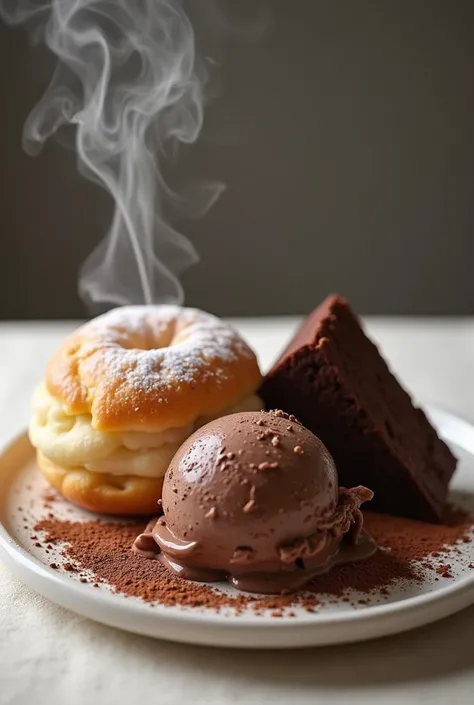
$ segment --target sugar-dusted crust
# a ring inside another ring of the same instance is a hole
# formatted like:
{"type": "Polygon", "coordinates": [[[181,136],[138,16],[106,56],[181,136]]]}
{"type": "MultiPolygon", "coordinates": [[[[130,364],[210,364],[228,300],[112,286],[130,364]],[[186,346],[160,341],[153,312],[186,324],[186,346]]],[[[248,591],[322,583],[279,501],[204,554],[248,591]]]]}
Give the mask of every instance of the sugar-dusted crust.
{"type": "Polygon", "coordinates": [[[199,417],[213,416],[257,390],[262,380],[255,355],[232,327],[215,317],[202,311],[174,306],[132,306],[115,309],[87,323],[66,339],[48,364],[45,381],[48,392],[63,404],[69,415],[90,414],[92,428],[104,431],[135,431],[156,432],[189,424],[199,417]]]}
{"type": "Polygon", "coordinates": [[[158,500],[161,496],[163,478],[149,478],[134,476],[115,475],[91,472],[83,468],[63,468],[53,463],[38,451],[37,456],[38,466],[45,477],[65,498],[74,504],[91,511],[107,514],[140,515],[147,515],[156,513],[158,500]]]}

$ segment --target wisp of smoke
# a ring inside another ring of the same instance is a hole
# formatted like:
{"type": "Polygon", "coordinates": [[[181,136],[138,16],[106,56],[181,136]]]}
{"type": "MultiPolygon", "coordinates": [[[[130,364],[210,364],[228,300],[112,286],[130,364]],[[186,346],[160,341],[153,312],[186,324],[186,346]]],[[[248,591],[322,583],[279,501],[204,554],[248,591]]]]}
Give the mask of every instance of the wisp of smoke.
{"type": "MultiPolygon", "coordinates": [[[[85,262],[80,273],[79,292],[89,306],[102,308],[131,303],[183,303],[183,290],[177,275],[198,259],[192,244],[166,221],[163,212],[166,204],[180,208],[182,199],[166,185],[160,164],[167,149],[179,143],[193,143],[197,138],[203,122],[203,99],[204,67],[197,65],[193,30],[180,0],[11,0],[0,0],[0,13],[11,24],[28,23],[36,40],[43,40],[58,59],[57,67],[46,93],[27,119],[24,131],[24,145],[29,154],[37,153],[45,141],[63,125],[74,125],[79,170],[86,176],[106,188],[114,199],[115,208],[110,231],[85,262]]],[[[222,184],[204,184],[200,192],[200,215],[210,207],[222,190],[222,184]]]]}

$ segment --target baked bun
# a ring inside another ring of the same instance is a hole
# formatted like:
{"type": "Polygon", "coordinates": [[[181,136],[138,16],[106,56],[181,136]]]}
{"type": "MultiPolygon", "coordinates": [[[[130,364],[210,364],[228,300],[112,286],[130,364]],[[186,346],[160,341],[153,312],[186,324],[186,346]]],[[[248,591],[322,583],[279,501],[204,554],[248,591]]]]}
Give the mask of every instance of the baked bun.
{"type": "Polygon", "coordinates": [[[71,502],[91,510],[113,514],[148,514],[155,512],[165,472],[173,455],[185,439],[198,427],[216,417],[239,411],[260,409],[264,407],[256,393],[261,383],[261,376],[255,355],[232,327],[210,314],[194,309],[164,306],[132,306],[115,309],[87,323],[66,339],[49,362],[44,381],[35,393],[29,432],[31,441],[37,450],[39,467],[48,480],[71,502]]]}

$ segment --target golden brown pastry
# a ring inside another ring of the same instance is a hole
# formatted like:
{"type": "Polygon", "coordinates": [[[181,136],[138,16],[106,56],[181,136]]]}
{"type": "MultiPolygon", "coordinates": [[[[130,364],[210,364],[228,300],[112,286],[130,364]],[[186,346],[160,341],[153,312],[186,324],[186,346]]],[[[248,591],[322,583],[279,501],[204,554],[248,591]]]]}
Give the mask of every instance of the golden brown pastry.
{"type": "Polygon", "coordinates": [[[95,511],[116,514],[148,514],[154,512],[168,464],[181,443],[197,428],[213,418],[237,411],[262,409],[262,403],[256,393],[262,381],[255,355],[232,327],[212,315],[198,310],[173,306],[131,306],[115,309],[87,323],[66,339],[48,364],[44,381],[35,393],[29,433],[31,441],[37,450],[38,464],[46,478],[71,502],[95,511]]]}

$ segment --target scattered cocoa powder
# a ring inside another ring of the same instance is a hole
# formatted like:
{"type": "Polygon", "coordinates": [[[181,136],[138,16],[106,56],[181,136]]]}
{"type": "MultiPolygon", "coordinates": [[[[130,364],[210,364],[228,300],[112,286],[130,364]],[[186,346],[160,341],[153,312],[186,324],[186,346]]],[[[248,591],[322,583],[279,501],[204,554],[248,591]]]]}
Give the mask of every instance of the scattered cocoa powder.
{"type": "Polygon", "coordinates": [[[443,577],[448,578],[452,578],[453,576],[451,572],[451,566],[448,564],[444,565],[441,565],[436,568],[436,572],[442,576],[443,577]]]}
{"type": "Polygon", "coordinates": [[[445,560],[448,553],[462,554],[458,547],[472,542],[472,531],[474,527],[474,517],[458,509],[450,508],[446,512],[444,524],[431,524],[398,517],[384,516],[368,512],[364,516],[364,526],[379,544],[390,550],[390,555],[406,563],[419,562],[425,569],[433,571],[444,578],[452,578],[451,566],[445,566],[445,560]]]}
{"type": "Polygon", "coordinates": [[[108,583],[115,591],[130,596],[138,596],[148,602],[159,601],[166,605],[201,606],[217,609],[224,606],[230,606],[241,612],[252,599],[246,595],[227,596],[213,591],[209,586],[192,583],[173,576],[158,561],[148,559],[131,551],[131,546],[138,533],[143,532],[144,524],[132,522],[127,524],[106,524],[99,521],[75,522],[45,519],[37,524],[36,531],[45,531],[49,543],[67,543],[64,554],[83,569],[92,572],[95,582],[108,583]]]}
{"type": "Polygon", "coordinates": [[[391,550],[395,555],[413,560],[422,560],[429,555],[438,557],[450,550],[459,543],[470,543],[472,539],[472,531],[474,524],[474,518],[460,510],[450,509],[447,513],[445,524],[431,524],[409,519],[367,512],[364,515],[364,526],[376,542],[391,550]]]}
{"type": "Polygon", "coordinates": [[[301,593],[262,597],[243,593],[229,595],[216,591],[209,585],[189,582],[171,574],[159,561],[146,558],[131,551],[132,542],[144,528],[144,522],[111,523],[95,520],[82,523],[48,518],[37,523],[33,531],[45,533],[45,542],[64,545],[62,553],[68,560],[63,566],[64,570],[85,570],[92,578],[84,578],[95,586],[104,582],[123,595],[139,597],[148,602],[158,601],[163,604],[216,609],[230,607],[239,613],[249,606],[258,614],[268,610],[277,617],[290,607],[300,606],[313,613],[320,606],[322,594],[342,600],[350,588],[368,595],[376,593],[382,596],[388,596],[390,586],[405,581],[418,581],[422,579],[420,565],[443,577],[452,577],[451,566],[445,562],[447,555],[452,548],[470,541],[474,522],[474,518],[460,512],[451,512],[446,525],[433,525],[402,518],[365,513],[365,526],[382,549],[367,561],[336,567],[329,573],[318,577],[301,593]]]}
{"type": "MultiPolygon", "coordinates": [[[[318,577],[314,584],[314,588],[318,592],[340,597],[350,589],[369,594],[380,591],[382,587],[386,588],[400,582],[421,581],[421,571],[408,560],[398,557],[391,551],[380,550],[369,560],[358,563],[335,567],[330,573],[318,577]]],[[[381,541],[378,545],[383,546],[381,541]]]]}
{"type": "Polygon", "coordinates": [[[51,505],[58,497],[59,496],[49,491],[46,491],[43,495],[43,505],[45,509],[47,509],[51,508],[51,505]]]}
{"type": "MultiPolygon", "coordinates": [[[[295,605],[295,595],[287,594],[283,595],[273,595],[265,597],[252,597],[252,607],[257,614],[260,614],[268,610],[272,610],[272,612],[281,612],[291,605],[295,605]]],[[[303,601],[306,599],[314,606],[320,602],[317,600],[315,594],[308,596],[298,596],[297,604],[303,604],[303,601]]]]}

